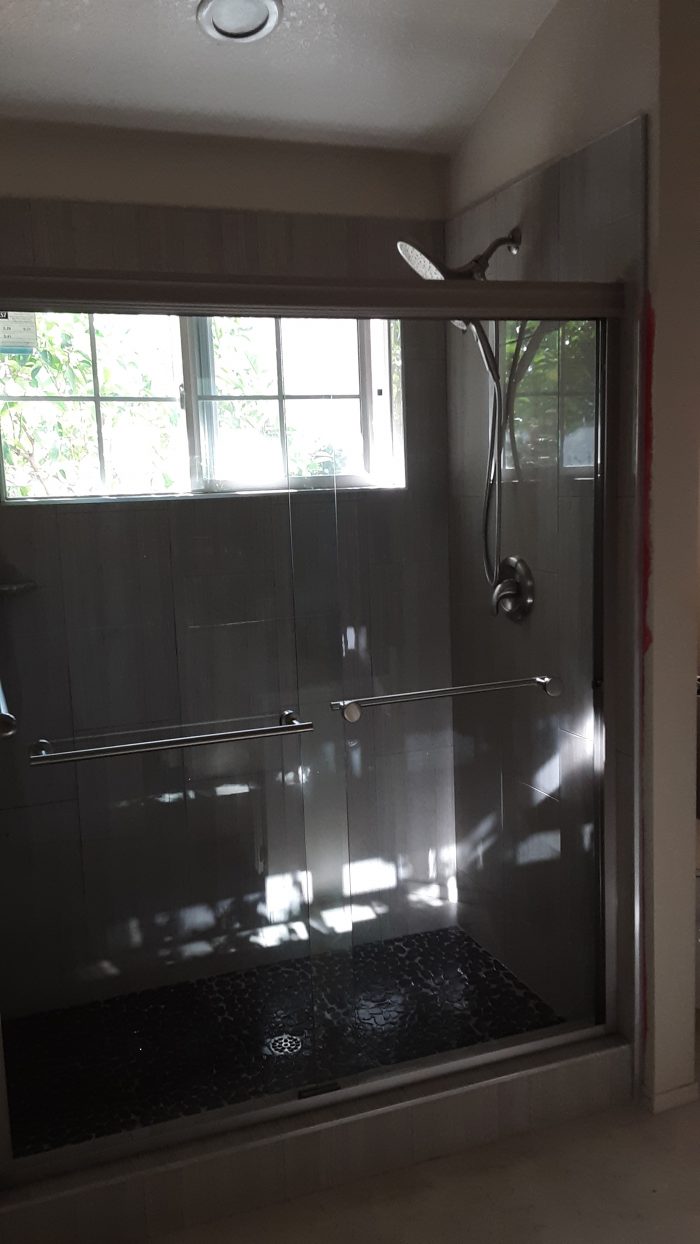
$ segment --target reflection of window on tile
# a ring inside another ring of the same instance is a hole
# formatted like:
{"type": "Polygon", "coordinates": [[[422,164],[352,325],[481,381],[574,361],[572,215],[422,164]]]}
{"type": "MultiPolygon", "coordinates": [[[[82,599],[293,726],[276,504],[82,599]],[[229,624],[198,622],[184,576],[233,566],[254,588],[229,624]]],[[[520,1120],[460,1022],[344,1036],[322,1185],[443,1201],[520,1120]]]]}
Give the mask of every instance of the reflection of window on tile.
{"type": "Polygon", "coordinates": [[[5,500],[109,496],[136,496],[330,487],[404,486],[401,332],[397,322],[344,319],[285,319],[242,317],[181,318],[165,315],[104,315],[87,313],[37,313],[37,348],[28,353],[0,354],[0,428],[5,500]]]}
{"type": "Polygon", "coordinates": [[[594,321],[576,321],[552,325],[507,321],[499,348],[504,377],[511,373],[514,358],[518,362],[511,384],[512,430],[505,439],[505,469],[531,471],[559,464],[560,469],[590,474],[595,460],[595,428],[598,360],[597,328],[594,321]]]}

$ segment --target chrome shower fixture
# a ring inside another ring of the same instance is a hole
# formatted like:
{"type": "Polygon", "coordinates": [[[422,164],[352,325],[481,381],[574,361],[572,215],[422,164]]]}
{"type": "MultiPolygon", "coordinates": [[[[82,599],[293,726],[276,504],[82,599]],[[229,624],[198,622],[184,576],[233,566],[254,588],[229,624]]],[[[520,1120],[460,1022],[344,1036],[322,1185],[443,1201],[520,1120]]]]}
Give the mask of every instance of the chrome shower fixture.
{"type": "Polygon", "coordinates": [[[399,254],[418,276],[425,280],[441,280],[458,278],[465,279],[486,279],[488,268],[493,255],[500,249],[505,247],[513,257],[519,253],[522,237],[520,227],[515,227],[509,234],[495,239],[486,249],[461,267],[453,269],[440,265],[419,249],[410,243],[403,241],[396,243],[399,254]]]}
{"type": "MultiPolygon", "coordinates": [[[[493,341],[481,320],[452,320],[452,324],[465,333],[471,328],[492,387],[492,397],[488,453],[482,513],[483,556],[485,576],[491,591],[491,606],[494,616],[502,614],[513,621],[522,621],[534,605],[535,586],[531,571],[525,559],[514,556],[501,558],[502,502],[502,463],[506,436],[509,437],[514,463],[518,468],[518,455],[513,423],[515,391],[522,376],[522,369],[541,338],[541,327],[534,329],[526,341],[526,321],[519,325],[515,349],[505,382],[501,374],[498,322],[494,325],[493,341]]],[[[507,235],[498,237],[483,251],[461,267],[453,269],[440,265],[411,243],[398,240],[397,249],[402,258],[422,280],[464,279],[469,280],[486,280],[490,261],[498,250],[505,247],[511,255],[518,255],[522,239],[520,227],[514,227],[507,235]]]]}

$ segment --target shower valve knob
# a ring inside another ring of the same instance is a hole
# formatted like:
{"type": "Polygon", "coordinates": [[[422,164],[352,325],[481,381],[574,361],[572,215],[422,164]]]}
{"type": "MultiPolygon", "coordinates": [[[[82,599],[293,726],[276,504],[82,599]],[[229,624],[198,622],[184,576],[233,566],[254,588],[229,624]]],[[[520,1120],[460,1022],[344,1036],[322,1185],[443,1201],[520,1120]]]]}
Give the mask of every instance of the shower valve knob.
{"type": "Polygon", "coordinates": [[[521,621],[531,611],[534,601],[534,582],[530,568],[524,558],[508,557],[501,561],[496,582],[492,596],[492,611],[495,617],[500,612],[514,621],[521,621]]]}
{"type": "Polygon", "coordinates": [[[492,611],[496,617],[500,609],[505,613],[511,613],[520,595],[520,590],[516,579],[504,579],[498,583],[494,589],[492,597],[492,611]]]}

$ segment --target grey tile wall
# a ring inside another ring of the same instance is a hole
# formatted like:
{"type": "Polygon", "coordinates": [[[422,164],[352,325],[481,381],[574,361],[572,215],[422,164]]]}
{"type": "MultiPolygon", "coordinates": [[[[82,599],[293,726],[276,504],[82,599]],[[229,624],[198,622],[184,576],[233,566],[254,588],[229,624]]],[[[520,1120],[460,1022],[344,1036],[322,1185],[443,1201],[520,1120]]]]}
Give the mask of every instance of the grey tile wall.
{"type": "Polygon", "coordinates": [[[454,851],[453,779],[449,708],[431,704],[388,710],[366,710],[357,727],[346,726],[329,708],[329,699],[381,694],[450,684],[448,544],[446,501],[447,453],[445,412],[444,335],[441,325],[406,324],[403,328],[407,489],[294,497],[291,505],[301,709],[316,724],[313,738],[304,740],[303,752],[311,761],[304,793],[308,866],[313,876],[312,944],[321,947],[329,941],[313,924],[322,925],[324,908],[337,907],[348,887],[348,868],[369,870],[377,879],[377,893],[369,886],[356,900],[365,906],[374,898],[380,908],[373,920],[354,926],[353,940],[400,935],[412,927],[411,886],[430,882],[430,860],[454,851]]]}
{"type": "Polygon", "coordinates": [[[46,769],[39,775],[29,769],[28,748],[38,737],[67,737],[73,732],[58,520],[55,507],[6,507],[3,511],[0,533],[0,573],[6,582],[35,581],[36,589],[27,594],[0,601],[0,632],[2,636],[2,662],[0,677],[11,709],[19,724],[15,737],[3,740],[1,756],[0,808],[10,808],[75,799],[74,773],[61,769],[46,769]]]}
{"type": "Polygon", "coordinates": [[[401,279],[407,272],[396,251],[396,240],[404,236],[440,256],[444,247],[444,225],[439,221],[293,215],[283,212],[261,212],[43,200],[1,199],[0,204],[0,261],[5,270],[26,269],[123,273],[171,273],[335,279],[401,279]]]}
{"type": "MultiPolygon", "coordinates": [[[[592,674],[593,490],[585,471],[546,470],[504,486],[504,552],[525,555],[536,572],[537,600],[532,616],[519,630],[490,617],[476,539],[487,442],[487,391],[474,345],[452,333],[448,339],[448,398],[450,426],[450,514],[453,672],[456,681],[529,674],[555,666],[565,682],[565,695],[556,704],[521,699],[501,712],[489,707],[478,714],[467,701],[454,705],[457,752],[455,778],[459,895],[465,919],[491,948],[536,989],[540,980],[546,996],[566,1014],[584,1015],[594,994],[594,961],[600,947],[595,911],[596,862],[590,844],[593,722],[592,674]],[[543,857],[524,862],[534,845],[543,857]]],[[[521,225],[524,243],[517,258],[498,252],[490,274],[500,279],[625,280],[639,306],[644,286],[646,225],[645,190],[645,125],[640,119],[590,147],[512,185],[447,223],[447,261],[462,265],[498,234],[521,225]]],[[[621,395],[609,411],[607,454],[610,534],[606,537],[607,576],[605,693],[608,712],[608,745],[618,756],[608,767],[609,786],[616,770],[624,776],[621,796],[607,805],[626,917],[618,918],[619,972],[623,994],[629,995],[632,956],[631,888],[634,830],[629,784],[634,746],[634,666],[635,531],[637,336],[632,318],[623,325],[611,387],[621,395]]],[[[621,1004],[622,1031],[632,1033],[633,999],[626,995],[621,1004]]]]}
{"type": "MultiPolygon", "coordinates": [[[[36,578],[37,592],[0,607],[7,630],[5,685],[22,723],[19,741],[5,752],[3,798],[29,822],[58,806],[56,840],[78,855],[83,885],[70,890],[70,921],[80,935],[61,942],[65,959],[61,975],[40,948],[52,938],[52,906],[27,908],[13,945],[37,946],[29,978],[17,953],[3,970],[3,1006],[9,1013],[74,1002],[250,964],[262,953],[245,935],[278,918],[266,909],[266,879],[312,874],[313,906],[291,914],[311,923],[311,950],[339,943],[322,930],[324,909],[342,907],[350,863],[384,859],[413,886],[431,881],[432,856],[447,868],[454,843],[451,721],[446,704],[367,717],[358,750],[329,701],[340,696],[450,684],[444,337],[441,326],[408,325],[405,338],[407,490],[140,502],[5,507],[0,529],[8,570],[36,578]],[[34,738],[149,730],[185,723],[236,719],[243,726],[276,720],[283,707],[297,707],[316,727],[313,735],[280,743],[223,746],[29,771],[25,749],[34,738]]],[[[400,886],[367,935],[393,937],[409,930],[412,909],[400,886]]],[[[43,867],[41,856],[20,854],[14,881],[20,891],[34,884],[26,869],[43,867]]],[[[310,944],[298,941],[266,953],[306,953],[310,944]]]]}

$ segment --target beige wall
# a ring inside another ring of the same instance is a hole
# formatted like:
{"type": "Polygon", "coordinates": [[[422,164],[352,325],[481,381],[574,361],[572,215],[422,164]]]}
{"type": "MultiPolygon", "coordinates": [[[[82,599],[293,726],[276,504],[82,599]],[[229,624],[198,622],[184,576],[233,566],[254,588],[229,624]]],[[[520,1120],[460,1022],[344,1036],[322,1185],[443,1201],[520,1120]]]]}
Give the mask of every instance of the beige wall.
{"type": "Polygon", "coordinates": [[[451,197],[453,210],[476,201],[519,176],[589,142],[642,112],[650,114],[652,135],[650,178],[651,227],[650,282],[657,326],[654,366],[650,529],[652,564],[647,620],[653,639],[645,662],[643,777],[645,859],[646,1007],[648,1035],[644,1086],[655,1110],[676,1104],[695,1095],[694,1032],[695,695],[697,594],[698,388],[695,366],[700,250],[695,242],[700,205],[700,162],[695,158],[700,100],[697,68],[700,45],[700,8],[694,0],[561,0],[467,135],[452,168],[451,197]]]}
{"type": "Polygon", "coordinates": [[[525,173],[574,151],[642,113],[654,113],[657,95],[658,26],[658,0],[560,0],[495,95],[467,134],[451,168],[451,208],[454,213],[525,173]]]}
{"type": "Polygon", "coordinates": [[[313,213],[412,218],[440,218],[446,214],[447,160],[440,156],[394,151],[255,141],[221,137],[9,121],[0,124],[0,197],[48,198],[313,213]]]}

